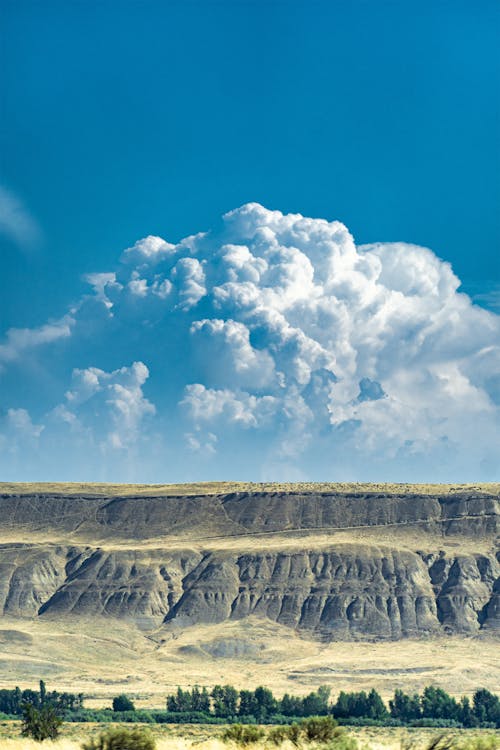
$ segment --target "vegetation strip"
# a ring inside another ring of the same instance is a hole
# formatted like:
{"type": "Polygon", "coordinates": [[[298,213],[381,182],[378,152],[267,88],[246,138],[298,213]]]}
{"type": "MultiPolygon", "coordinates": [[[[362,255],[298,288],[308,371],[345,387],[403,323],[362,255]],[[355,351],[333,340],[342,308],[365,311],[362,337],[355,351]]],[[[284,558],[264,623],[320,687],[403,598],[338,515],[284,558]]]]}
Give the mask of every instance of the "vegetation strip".
{"type": "Polygon", "coordinates": [[[377,691],[340,692],[335,702],[330,700],[330,688],[323,686],[303,697],[286,694],[277,699],[269,688],[259,687],[255,690],[238,690],[230,685],[216,685],[210,690],[196,686],[189,690],[180,689],[166,698],[166,710],[138,710],[129,696],[122,694],[113,699],[111,708],[97,709],[85,709],[83,695],[54,691],[48,692],[42,679],[39,691],[28,689],[0,690],[0,719],[4,720],[22,717],[31,724],[46,721],[56,724],[62,720],[70,722],[125,722],[130,723],[263,724],[288,725],[313,717],[330,717],[342,724],[365,726],[407,726],[500,728],[500,701],[498,696],[483,688],[476,691],[471,702],[467,696],[457,700],[441,688],[428,685],[421,694],[408,695],[398,688],[387,706],[377,691]]]}

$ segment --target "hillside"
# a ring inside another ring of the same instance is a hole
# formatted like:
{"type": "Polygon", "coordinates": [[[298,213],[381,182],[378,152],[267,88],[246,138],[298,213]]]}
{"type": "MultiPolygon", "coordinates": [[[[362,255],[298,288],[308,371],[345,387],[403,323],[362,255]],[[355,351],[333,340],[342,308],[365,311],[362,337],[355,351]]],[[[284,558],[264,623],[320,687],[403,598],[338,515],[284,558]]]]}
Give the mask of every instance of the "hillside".
{"type": "Polygon", "coordinates": [[[426,661],[450,690],[458,678],[473,690],[473,679],[499,682],[498,667],[486,667],[500,634],[500,567],[498,551],[500,485],[457,486],[415,485],[271,485],[213,484],[188,486],[52,485],[0,485],[0,605],[3,618],[0,628],[4,685],[45,674],[90,681],[100,670],[86,651],[92,642],[103,655],[99,664],[113,663],[111,683],[133,676],[129,683],[141,685],[139,655],[150,678],[156,680],[162,664],[176,664],[184,682],[223,679],[244,670],[251,681],[275,665],[274,684],[293,679],[295,689],[333,680],[355,686],[352,675],[358,674],[358,682],[374,678],[382,688],[426,679],[426,661]],[[449,647],[462,654],[460,666],[429,656],[438,643],[441,659],[449,647]],[[366,658],[384,663],[382,684],[376,666],[366,665],[366,658]],[[287,645],[293,643],[299,651],[291,656],[287,645]],[[82,645],[74,650],[77,634],[82,645]],[[357,644],[346,649],[346,640],[357,644]]]}

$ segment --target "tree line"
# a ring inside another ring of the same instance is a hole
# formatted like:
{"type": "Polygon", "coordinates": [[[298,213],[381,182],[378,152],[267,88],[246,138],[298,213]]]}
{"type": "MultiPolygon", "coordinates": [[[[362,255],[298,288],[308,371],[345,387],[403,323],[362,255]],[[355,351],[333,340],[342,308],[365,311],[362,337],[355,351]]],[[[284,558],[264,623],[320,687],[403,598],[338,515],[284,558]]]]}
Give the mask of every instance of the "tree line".
{"type": "Polygon", "coordinates": [[[0,712],[9,715],[19,716],[23,714],[23,706],[27,704],[31,705],[38,709],[45,705],[49,705],[61,712],[73,711],[77,711],[83,708],[83,694],[76,694],[65,692],[52,691],[48,692],[44,681],[40,679],[39,686],[39,690],[26,689],[22,690],[18,687],[12,690],[6,689],[0,689],[0,712]]]}
{"type": "Polygon", "coordinates": [[[26,705],[38,710],[49,708],[66,721],[115,721],[161,723],[202,723],[287,724],[314,716],[330,716],[345,724],[376,724],[481,727],[500,727],[500,698],[485,688],[476,690],[471,700],[467,697],[456,699],[441,688],[429,686],[420,693],[408,694],[398,688],[387,704],[376,690],[352,692],[341,691],[332,701],[330,687],[322,686],[303,697],[286,693],[280,698],[275,697],[270,689],[262,686],[252,690],[239,690],[231,685],[217,685],[210,689],[196,686],[191,689],[178,688],[175,692],[167,696],[165,710],[136,710],[133,700],[123,693],[112,700],[112,708],[85,710],[83,695],[54,691],[48,692],[42,679],[39,690],[0,690],[0,712],[4,718],[21,716],[26,713],[26,705]]]}
{"type": "Polygon", "coordinates": [[[255,690],[238,690],[230,685],[216,685],[210,692],[205,688],[195,687],[188,691],[179,687],[175,693],[167,697],[166,708],[169,713],[201,713],[222,719],[254,720],[258,723],[282,723],[283,718],[288,720],[306,717],[331,715],[339,720],[351,721],[355,720],[385,723],[391,722],[405,724],[414,723],[445,722],[470,727],[490,725],[500,727],[500,701],[498,696],[483,688],[476,690],[471,701],[467,696],[457,700],[440,687],[428,686],[421,693],[408,694],[398,688],[387,706],[377,690],[353,692],[340,691],[335,701],[330,701],[330,688],[323,686],[305,696],[295,696],[287,693],[277,699],[269,688],[259,687],[255,690]]]}

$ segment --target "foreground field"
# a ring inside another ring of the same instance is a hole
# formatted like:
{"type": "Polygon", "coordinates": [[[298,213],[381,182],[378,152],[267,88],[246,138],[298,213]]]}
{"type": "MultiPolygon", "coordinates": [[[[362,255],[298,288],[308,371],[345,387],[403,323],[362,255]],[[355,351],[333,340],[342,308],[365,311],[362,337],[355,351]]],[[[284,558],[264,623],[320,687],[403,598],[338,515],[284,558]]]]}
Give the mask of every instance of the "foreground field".
{"type": "MultiPolygon", "coordinates": [[[[438,738],[445,737],[453,740],[453,746],[462,750],[495,750],[500,747],[500,732],[480,730],[441,730],[422,728],[383,728],[364,727],[360,728],[346,728],[346,734],[357,741],[359,750],[425,750],[438,738]],[[484,747],[477,742],[480,738],[484,747]]],[[[154,726],[150,727],[157,744],[157,750],[235,750],[236,746],[224,743],[220,738],[224,728],[198,725],[168,726],[154,726]]],[[[56,741],[44,741],[43,744],[19,737],[20,725],[16,722],[5,722],[0,727],[0,750],[81,750],[81,743],[102,731],[103,725],[65,724],[61,737],[56,741]]],[[[275,750],[274,746],[262,742],[248,746],[253,750],[275,750]]],[[[291,743],[284,743],[281,750],[297,750],[291,743]]]]}

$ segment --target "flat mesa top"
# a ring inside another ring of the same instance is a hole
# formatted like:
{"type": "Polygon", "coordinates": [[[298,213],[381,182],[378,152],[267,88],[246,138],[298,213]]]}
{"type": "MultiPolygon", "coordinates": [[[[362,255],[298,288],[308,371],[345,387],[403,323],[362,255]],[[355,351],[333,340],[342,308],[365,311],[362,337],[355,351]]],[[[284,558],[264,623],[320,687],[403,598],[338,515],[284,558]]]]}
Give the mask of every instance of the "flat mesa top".
{"type": "Polygon", "coordinates": [[[49,495],[111,497],[116,496],[185,496],[218,495],[234,493],[290,493],[313,494],[323,493],[346,494],[356,494],[360,493],[394,495],[408,494],[417,495],[449,495],[467,493],[483,493],[500,496],[500,483],[440,484],[375,483],[310,482],[288,483],[226,482],[207,482],[176,484],[124,484],[102,483],[55,483],[45,482],[35,483],[13,482],[0,482],[0,495],[49,495]]]}

